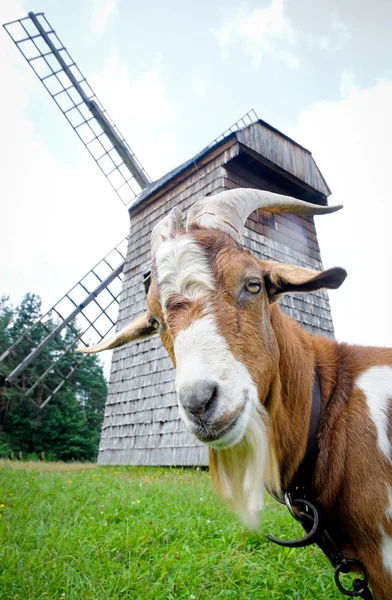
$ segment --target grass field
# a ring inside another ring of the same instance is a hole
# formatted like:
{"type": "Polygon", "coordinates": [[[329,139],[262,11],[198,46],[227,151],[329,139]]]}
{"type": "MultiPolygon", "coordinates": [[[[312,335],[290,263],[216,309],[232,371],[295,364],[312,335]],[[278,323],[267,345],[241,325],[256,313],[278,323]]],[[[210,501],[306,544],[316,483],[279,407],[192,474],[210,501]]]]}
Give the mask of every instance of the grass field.
{"type": "Polygon", "coordinates": [[[0,599],[26,600],[68,600],[267,599],[309,600],[322,598],[328,600],[342,598],[333,586],[333,571],[317,547],[286,551],[263,538],[266,531],[285,538],[301,533],[297,525],[276,502],[267,499],[261,534],[244,531],[236,519],[215,496],[208,473],[195,469],[119,467],[99,467],[94,465],[0,462],[0,599]]]}

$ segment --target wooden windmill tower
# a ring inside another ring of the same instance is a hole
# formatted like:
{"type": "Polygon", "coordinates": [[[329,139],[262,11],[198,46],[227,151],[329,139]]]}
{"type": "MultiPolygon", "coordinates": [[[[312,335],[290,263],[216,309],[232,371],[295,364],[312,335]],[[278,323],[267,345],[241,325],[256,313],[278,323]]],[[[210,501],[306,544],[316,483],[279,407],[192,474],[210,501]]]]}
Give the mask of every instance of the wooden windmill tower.
{"type": "MultiPolygon", "coordinates": [[[[98,343],[117,323],[119,328],[145,310],[145,280],[150,270],[149,238],[153,226],[175,205],[185,212],[198,197],[237,187],[253,187],[290,195],[315,203],[326,204],[330,191],[309,151],[258,118],[254,112],[249,113],[195,156],[155,182],[151,181],[43,14],[29,13],[28,17],[6,24],[6,30],[57,104],[119,197],[130,211],[131,235],[105,257],[62,298],[32,329],[56,317],[58,324],[39,345],[32,345],[31,352],[8,377],[9,384],[17,385],[22,374],[48,344],[55,344],[60,358],[65,354],[73,356],[72,370],[63,374],[56,389],[47,389],[41,409],[72,375],[82,359],[73,354],[76,343],[98,343]],[[64,343],[64,330],[75,325],[82,331],[67,348],[64,343]]],[[[152,337],[135,345],[114,351],[99,457],[100,463],[127,464],[185,465],[208,464],[206,450],[186,432],[179,418],[173,384],[173,368],[158,339],[152,337]]],[[[293,263],[317,269],[322,267],[315,227],[311,217],[272,214],[258,210],[247,222],[245,242],[254,254],[264,258],[293,263]]],[[[322,291],[308,296],[287,295],[282,301],[283,309],[314,333],[333,336],[333,328],[327,293],[322,291]]],[[[30,397],[36,386],[45,386],[45,377],[57,364],[48,364],[25,395],[30,397]]],[[[0,359],[4,362],[15,350],[16,342],[0,359]]],[[[30,329],[22,337],[32,338],[30,329]]]]}

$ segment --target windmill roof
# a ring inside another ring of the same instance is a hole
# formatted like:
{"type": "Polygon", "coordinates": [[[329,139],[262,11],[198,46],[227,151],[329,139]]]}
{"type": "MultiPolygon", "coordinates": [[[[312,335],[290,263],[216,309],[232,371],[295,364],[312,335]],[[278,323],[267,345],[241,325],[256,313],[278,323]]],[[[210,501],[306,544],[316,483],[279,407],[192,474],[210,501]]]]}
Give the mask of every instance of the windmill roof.
{"type": "Polygon", "coordinates": [[[252,156],[284,174],[295,178],[326,198],[332,193],[312,156],[311,152],[286,135],[263,120],[259,120],[254,123],[230,133],[222,139],[209,145],[194,156],[155,181],[148,184],[129,208],[131,212],[183,173],[190,168],[197,166],[198,161],[205,158],[209,153],[215,153],[220,146],[226,145],[232,140],[236,140],[240,146],[239,152],[250,152],[252,156]]]}

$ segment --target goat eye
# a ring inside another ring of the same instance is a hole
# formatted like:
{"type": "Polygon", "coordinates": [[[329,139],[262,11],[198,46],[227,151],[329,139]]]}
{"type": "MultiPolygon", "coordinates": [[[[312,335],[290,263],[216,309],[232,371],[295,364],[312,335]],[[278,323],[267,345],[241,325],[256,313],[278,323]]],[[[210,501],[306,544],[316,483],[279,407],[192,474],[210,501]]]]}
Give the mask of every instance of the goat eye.
{"type": "Polygon", "coordinates": [[[158,320],[153,317],[150,317],[149,322],[149,323],[154,329],[158,330],[160,326],[158,320]]]}
{"type": "Polygon", "coordinates": [[[256,294],[260,292],[261,288],[261,284],[259,281],[253,280],[251,280],[245,283],[245,287],[246,291],[252,294],[256,294]]]}

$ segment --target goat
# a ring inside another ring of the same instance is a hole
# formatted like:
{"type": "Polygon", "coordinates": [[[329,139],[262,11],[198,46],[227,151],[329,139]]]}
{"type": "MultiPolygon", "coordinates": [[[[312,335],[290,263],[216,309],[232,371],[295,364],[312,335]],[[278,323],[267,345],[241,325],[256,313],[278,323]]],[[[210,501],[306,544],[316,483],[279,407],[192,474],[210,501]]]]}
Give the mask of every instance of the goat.
{"type": "Polygon", "coordinates": [[[339,546],[351,557],[362,560],[377,600],[390,600],[392,596],[392,494],[390,402],[392,398],[392,349],[352,346],[309,334],[280,310],[277,300],[286,292],[307,292],[324,288],[339,288],[347,273],[339,267],[317,272],[296,266],[257,259],[241,245],[241,235],[247,216],[259,207],[269,211],[312,215],[329,213],[342,207],[323,207],[261,190],[238,189],[199,199],[190,209],[185,226],[180,210],[175,209],[154,228],[151,239],[153,263],[147,302],[148,310],[108,341],[79,351],[94,352],[117,347],[158,332],[176,368],[175,384],[180,415],[189,431],[209,447],[210,469],[218,491],[248,527],[258,527],[264,487],[278,494],[290,485],[305,455],[312,403],[312,388],[316,370],[320,379],[321,405],[317,460],[311,483],[317,502],[324,510],[339,546]]]}

